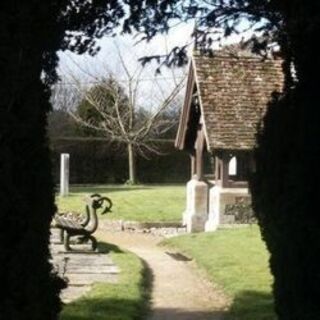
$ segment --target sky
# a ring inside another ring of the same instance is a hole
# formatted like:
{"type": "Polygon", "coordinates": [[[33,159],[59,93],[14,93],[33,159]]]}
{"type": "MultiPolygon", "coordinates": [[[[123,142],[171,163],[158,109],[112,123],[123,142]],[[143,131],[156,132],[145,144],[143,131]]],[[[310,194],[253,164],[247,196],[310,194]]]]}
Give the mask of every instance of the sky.
{"type": "MultiPolygon", "coordinates": [[[[159,35],[149,42],[141,42],[137,44],[137,40],[130,35],[120,36],[116,38],[106,37],[97,42],[101,49],[97,55],[92,57],[87,54],[80,56],[70,52],[63,52],[59,53],[60,63],[58,71],[62,81],[62,85],[69,85],[73,86],[75,82],[80,83],[83,88],[89,87],[111,74],[126,88],[128,85],[128,76],[125,70],[126,67],[131,75],[135,75],[135,82],[139,81],[139,86],[138,103],[151,110],[155,106],[156,106],[170,94],[176,85],[185,78],[187,68],[174,69],[162,68],[160,75],[156,76],[155,71],[158,66],[156,63],[149,64],[143,68],[138,59],[144,56],[158,54],[164,54],[175,46],[182,46],[189,42],[193,27],[190,23],[173,29],[167,36],[159,35]],[[124,62],[125,68],[121,62],[120,55],[124,62]]],[[[184,94],[182,89],[180,95],[184,94]]]]}
{"type": "MultiPolygon", "coordinates": [[[[111,37],[104,37],[96,43],[101,48],[98,54],[93,57],[85,54],[81,56],[67,51],[59,53],[60,62],[58,72],[62,79],[63,85],[68,85],[72,86],[76,83],[81,83],[82,86],[86,88],[98,82],[103,78],[111,74],[121,83],[126,87],[128,83],[128,76],[125,70],[126,67],[131,76],[138,73],[141,68],[141,63],[137,60],[144,56],[168,53],[174,46],[182,46],[189,43],[189,56],[192,52],[191,35],[194,28],[194,22],[181,24],[171,29],[167,35],[158,35],[149,42],[143,42],[137,43],[137,38],[131,35],[119,36],[115,38],[111,37]],[[120,54],[124,64],[121,63],[120,54]]],[[[186,78],[187,66],[179,69],[173,69],[161,68],[161,75],[155,76],[155,71],[158,66],[155,62],[143,68],[139,77],[139,103],[148,108],[155,104],[155,100],[159,101],[171,92],[177,83],[186,78]]],[[[225,44],[239,42],[242,36],[232,36],[222,42],[225,44]]],[[[182,89],[180,95],[185,95],[182,89]]]]}
{"type": "MultiPolygon", "coordinates": [[[[143,42],[136,44],[136,39],[134,35],[117,36],[116,38],[108,37],[103,38],[97,42],[101,50],[96,56],[92,57],[87,54],[80,56],[70,52],[62,52],[59,54],[60,60],[59,72],[62,76],[67,75],[71,72],[86,78],[85,74],[89,70],[94,73],[104,72],[106,67],[112,72],[117,74],[121,74],[121,70],[117,69],[117,45],[120,49],[121,53],[130,66],[131,69],[136,69],[139,64],[138,58],[148,55],[159,54],[163,54],[169,51],[176,46],[182,46],[191,42],[191,34],[194,28],[194,22],[188,22],[190,23],[181,24],[169,30],[168,35],[158,35],[149,42],[143,42]]],[[[239,42],[242,36],[248,37],[249,33],[236,36],[234,35],[228,38],[223,40],[223,44],[227,44],[239,42]]],[[[192,46],[191,44],[189,48],[191,55],[192,46]]],[[[154,64],[150,69],[157,67],[154,64]]]]}
{"type": "MultiPolygon", "coordinates": [[[[122,76],[123,69],[119,67],[118,47],[126,63],[130,67],[130,71],[134,70],[142,64],[137,60],[145,55],[164,54],[175,46],[182,46],[190,42],[190,38],[193,28],[193,24],[185,24],[170,30],[169,35],[159,35],[157,36],[149,42],[145,42],[135,43],[138,41],[131,35],[119,36],[114,38],[112,37],[105,37],[98,41],[97,44],[101,48],[99,53],[96,56],[92,57],[87,54],[80,56],[70,52],[61,52],[59,55],[60,59],[59,72],[60,76],[66,76],[71,73],[75,73],[81,77],[86,78],[86,74],[89,69],[91,73],[99,74],[108,71],[104,69],[122,76]]],[[[156,65],[152,65],[149,69],[155,71],[156,65]]]]}

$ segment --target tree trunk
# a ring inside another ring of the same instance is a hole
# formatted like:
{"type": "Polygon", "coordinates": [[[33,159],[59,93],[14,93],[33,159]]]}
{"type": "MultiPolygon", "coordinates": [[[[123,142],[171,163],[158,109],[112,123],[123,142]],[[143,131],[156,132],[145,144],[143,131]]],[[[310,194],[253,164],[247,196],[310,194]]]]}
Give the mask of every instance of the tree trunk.
{"type": "Polygon", "coordinates": [[[137,183],[136,174],[136,159],[134,147],[130,142],[128,145],[128,160],[129,176],[129,180],[131,184],[135,184],[137,183]]]}

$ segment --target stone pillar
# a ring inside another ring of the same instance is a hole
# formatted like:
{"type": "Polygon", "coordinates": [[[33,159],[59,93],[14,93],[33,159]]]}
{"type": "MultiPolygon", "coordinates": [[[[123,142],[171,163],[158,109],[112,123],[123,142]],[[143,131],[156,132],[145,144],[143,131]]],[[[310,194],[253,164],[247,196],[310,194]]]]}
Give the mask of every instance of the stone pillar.
{"type": "Polygon", "coordinates": [[[209,188],[207,182],[197,180],[196,176],[187,183],[187,196],[186,194],[187,203],[186,210],[183,215],[183,223],[186,227],[188,232],[200,232],[205,230],[205,223],[208,217],[208,190],[209,188]]]}
{"type": "Polygon", "coordinates": [[[61,154],[60,176],[60,195],[63,196],[68,196],[69,192],[69,158],[70,158],[69,154],[61,154]]]}

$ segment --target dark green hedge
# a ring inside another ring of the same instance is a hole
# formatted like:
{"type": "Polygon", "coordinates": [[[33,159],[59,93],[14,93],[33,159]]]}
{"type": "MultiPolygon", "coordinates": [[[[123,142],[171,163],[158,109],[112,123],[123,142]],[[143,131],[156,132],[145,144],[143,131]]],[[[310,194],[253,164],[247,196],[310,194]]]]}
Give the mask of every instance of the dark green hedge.
{"type": "MultiPolygon", "coordinates": [[[[87,139],[80,140],[76,139],[55,139],[51,143],[53,158],[54,177],[56,183],[59,183],[60,161],[60,153],[70,153],[70,183],[74,184],[87,183],[125,183],[128,179],[128,161],[125,147],[99,140],[87,139]]],[[[152,154],[145,158],[141,156],[137,158],[137,175],[139,183],[177,183],[189,181],[190,175],[190,163],[189,156],[185,153],[175,149],[172,142],[162,142],[159,147],[163,155],[152,154]]]]}
{"type": "Polygon", "coordinates": [[[320,110],[319,106],[320,96],[319,84],[320,60],[316,39],[320,32],[320,6],[318,1],[298,1],[289,2],[282,7],[287,36],[285,64],[286,86],[284,94],[279,96],[275,95],[270,105],[258,138],[258,147],[256,151],[256,173],[251,184],[253,203],[265,241],[271,254],[270,265],[274,280],[273,288],[276,312],[279,320],[320,320],[320,271],[319,264],[320,242],[319,187],[320,139],[320,110]],[[292,79],[292,62],[294,62],[296,80],[292,79]]]}
{"type": "Polygon", "coordinates": [[[56,1],[2,1],[0,7],[1,16],[0,31],[1,44],[0,55],[1,84],[0,89],[0,279],[1,287],[0,320],[58,320],[62,304],[59,295],[65,284],[57,275],[51,262],[51,254],[49,248],[50,224],[56,209],[54,203],[54,187],[51,174],[51,167],[48,143],[46,136],[47,114],[50,108],[49,100],[50,94],[49,83],[54,77],[54,68],[58,59],[55,54],[64,35],[62,24],[57,25],[61,14],[62,2],[56,1]]]}

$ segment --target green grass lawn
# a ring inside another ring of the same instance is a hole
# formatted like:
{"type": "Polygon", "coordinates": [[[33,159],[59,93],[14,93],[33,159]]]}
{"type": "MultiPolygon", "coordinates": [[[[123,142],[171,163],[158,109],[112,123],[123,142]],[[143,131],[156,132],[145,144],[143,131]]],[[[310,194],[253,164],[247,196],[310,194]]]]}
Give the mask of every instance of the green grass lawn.
{"type": "Polygon", "coordinates": [[[268,254],[264,244],[261,239],[259,230],[257,226],[252,226],[244,228],[219,230],[213,233],[205,233],[186,235],[172,238],[163,242],[164,245],[177,248],[178,250],[195,259],[198,266],[206,272],[211,281],[221,286],[227,294],[232,298],[233,302],[227,315],[227,319],[238,320],[272,320],[276,318],[273,312],[273,301],[271,293],[272,278],[268,266],[268,254]]]}
{"type": "Polygon", "coordinates": [[[63,197],[57,196],[56,201],[60,212],[67,211],[71,211],[84,212],[84,198],[93,193],[99,193],[109,197],[113,202],[112,212],[105,216],[110,219],[138,221],[143,222],[180,222],[182,214],[185,207],[185,185],[149,185],[127,186],[109,186],[93,186],[85,187],[75,186],[71,187],[70,194],[68,197],[63,197]]]}
{"type": "Polygon", "coordinates": [[[119,283],[113,284],[96,284],[90,292],[81,298],[65,306],[61,315],[60,320],[134,320],[144,319],[148,309],[149,299],[149,281],[145,266],[139,258],[133,254],[125,251],[121,251],[118,247],[111,245],[100,243],[100,249],[110,251],[113,261],[119,266],[121,271],[119,283]]]}

